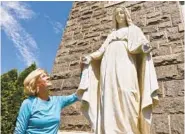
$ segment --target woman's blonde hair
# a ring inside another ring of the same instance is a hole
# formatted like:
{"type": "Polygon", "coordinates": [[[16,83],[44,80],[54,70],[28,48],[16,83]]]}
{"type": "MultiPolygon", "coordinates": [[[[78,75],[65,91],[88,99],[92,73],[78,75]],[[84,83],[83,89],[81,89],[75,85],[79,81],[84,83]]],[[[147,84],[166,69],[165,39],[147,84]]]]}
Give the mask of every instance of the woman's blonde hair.
{"type": "Polygon", "coordinates": [[[38,68],[38,69],[35,70],[30,73],[25,79],[23,85],[24,83],[24,93],[27,95],[36,95],[37,91],[37,89],[36,85],[37,87],[36,83],[41,74],[46,73],[43,69],[38,68]]]}
{"type": "Polygon", "coordinates": [[[125,7],[116,7],[113,12],[113,30],[117,30],[118,28],[118,24],[116,18],[116,9],[121,8],[123,10],[126,17],[126,19],[128,26],[132,25],[133,24],[131,18],[131,16],[127,8],[125,7]]]}

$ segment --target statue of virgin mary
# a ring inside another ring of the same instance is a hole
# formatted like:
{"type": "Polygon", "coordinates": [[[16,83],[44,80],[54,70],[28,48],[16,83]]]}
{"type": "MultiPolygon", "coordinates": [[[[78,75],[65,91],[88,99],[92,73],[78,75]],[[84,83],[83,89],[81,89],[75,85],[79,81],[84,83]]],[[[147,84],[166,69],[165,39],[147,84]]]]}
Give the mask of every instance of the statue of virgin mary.
{"type": "Polygon", "coordinates": [[[157,91],[158,85],[156,74],[151,55],[151,48],[149,42],[144,35],[140,28],[133,24],[129,13],[127,9],[123,7],[119,7],[114,10],[113,15],[113,21],[114,27],[112,31],[108,36],[100,48],[96,51],[82,58],[81,63],[84,67],[82,72],[81,79],[77,92],[81,92],[82,106],[82,111],[85,116],[90,122],[94,133],[97,134],[150,134],[150,129],[152,117],[152,109],[158,101],[157,91]]]}

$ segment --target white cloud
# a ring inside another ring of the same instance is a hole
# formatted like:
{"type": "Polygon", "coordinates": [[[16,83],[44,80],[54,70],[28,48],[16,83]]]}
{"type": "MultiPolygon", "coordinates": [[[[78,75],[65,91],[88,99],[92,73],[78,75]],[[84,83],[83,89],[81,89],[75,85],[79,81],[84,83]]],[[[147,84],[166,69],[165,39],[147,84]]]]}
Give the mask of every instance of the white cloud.
{"type": "Polygon", "coordinates": [[[0,22],[2,30],[4,31],[9,38],[13,41],[14,45],[18,51],[18,57],[21,57],[24,62],[26,65],[30,65],[31,63],[35,62],[38,64],[37,56],[38,54],[38,49],[36,41],[33,38],[30,34],[26,32],[26,31],[21,25],[19,21],[21,20],[25,20],[33,18],[35,15],[35,14],[28,6],[28,5],[23,2],[1,2],[1,18],[0,22]]]}
{"type": "Polygon", "coordinates": [[[48,16],[46,15],[43,17],[47,18],[48,21],[52,26],[55,33],[58,34],[62,33],[64,31],[64,27],[63,24],[57,21],[51,20],[52,19],[48,16]]]}
{"type": "Polygon", "coordinates": [[[54,22],[53,25],[53,27],[55,31],[55,33],[58,33],[56,34],[63,32],[63,25],[59,22],[54,22]]]}

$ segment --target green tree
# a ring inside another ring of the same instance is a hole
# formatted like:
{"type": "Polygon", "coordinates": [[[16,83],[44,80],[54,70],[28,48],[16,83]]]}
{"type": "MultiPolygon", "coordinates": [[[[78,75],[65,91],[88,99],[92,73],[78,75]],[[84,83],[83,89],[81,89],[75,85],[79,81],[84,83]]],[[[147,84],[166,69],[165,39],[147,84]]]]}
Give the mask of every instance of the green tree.
{"type": "Polygon", "coordinates": [[[14,130],[17,116],[19,111],[20,106],[22,102],[26,97],[24,94],[23,89],[23,82],[27,75],[32,71],[36,69],[36,64],[34,63],[31,65],[19,74],[18,75],[18,71],[15,69],[12,70],[2,75],[1,76],[1,133],[4,134],[12,134],[14,130]]]}
{"type": "Polygon", "coordinates": [[[18,77],[18,73],[16,69],[14,69],[6,73],[1,76],[1,121],[2,121],[1,125],[1,129],[2,133],[6,133],[7,134],[12,133],[13,130],[12,125],[12,124],[14,121],[12,117],[12,111],[14,108],[14,104],[12,100],[12,99],[17,88],[16,86],[16,82],[18,77]]]}

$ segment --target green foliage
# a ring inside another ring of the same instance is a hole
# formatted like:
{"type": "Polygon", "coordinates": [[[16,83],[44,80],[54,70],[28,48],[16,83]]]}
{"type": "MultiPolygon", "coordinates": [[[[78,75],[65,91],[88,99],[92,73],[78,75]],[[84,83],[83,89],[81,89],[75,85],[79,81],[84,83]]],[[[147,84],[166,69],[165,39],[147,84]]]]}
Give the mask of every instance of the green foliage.
{"type": "Polygon", "coordinates": [[[4,134],[12,134],[14,130],[17,116],[19,111],[20,106],[22,102],[26,97],[23,92],[23,82],[27,75],[32,71],[36,69],[36,64],[34,63],[19,74],[18,75],[18,71],[15,69],[12,70],[2,75],[1,76],[1,133],[4,134]]]}

